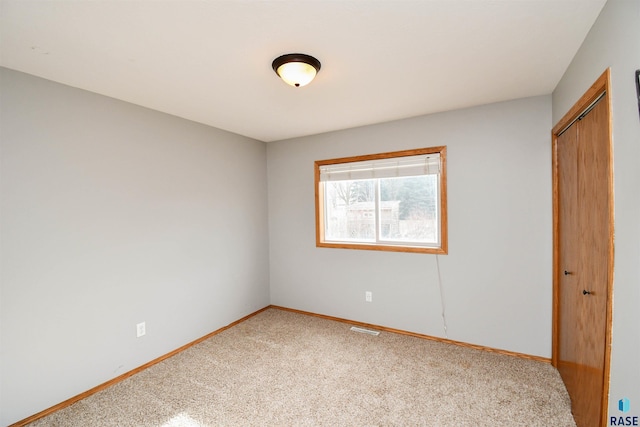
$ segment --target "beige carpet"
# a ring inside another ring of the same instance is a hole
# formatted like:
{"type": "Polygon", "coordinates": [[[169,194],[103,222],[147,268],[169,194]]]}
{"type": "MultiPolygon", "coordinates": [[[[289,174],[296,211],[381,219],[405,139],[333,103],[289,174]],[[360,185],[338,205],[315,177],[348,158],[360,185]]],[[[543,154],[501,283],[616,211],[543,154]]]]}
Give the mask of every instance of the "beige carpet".
{"type": "Polygon", "coordinates": [[[36,421],[29,426],[123,426],[174,427],[229,426],[525,426],[555,427],[574,426],[567,392],[556,370],[547,364],[385,332],[376,337],[350,331],[350,325],[272,308],[126,380],[56,413],[36,421]]]}

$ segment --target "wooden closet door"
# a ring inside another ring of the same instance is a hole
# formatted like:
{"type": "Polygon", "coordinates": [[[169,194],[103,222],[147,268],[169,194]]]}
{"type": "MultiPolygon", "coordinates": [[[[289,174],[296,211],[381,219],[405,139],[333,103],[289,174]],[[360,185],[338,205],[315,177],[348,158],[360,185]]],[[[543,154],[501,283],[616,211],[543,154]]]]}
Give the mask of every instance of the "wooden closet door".
{"type": "Polygon", "coordinates": [[[574,396],[579,390],[576,367],[580,364],[580,356],[583,346],[582,338],[584,325],[578,323],[584,316],[583,299],[579,296],[578,266],[580,255],[580,230],[578,216],[578,126],[574,124],[558,137],[557,151],[559,169],[558,167],[559,241],[559,264],[562,268],[559,284],[559,362],[558,367],[570,395],[574,396]]]}
{"type": "Polygon", "coordinates": [[[558,174],[558,243],[560,275],[558,294],[558,367],[572,400],[572,410],[578,427],[601,426],[604,386],[608,296],[612,224],[610,216],[610,204],[611,200],[610,181],[611,167],[607,103],[600,101],[584,116],[557,138],[558,174]]]}

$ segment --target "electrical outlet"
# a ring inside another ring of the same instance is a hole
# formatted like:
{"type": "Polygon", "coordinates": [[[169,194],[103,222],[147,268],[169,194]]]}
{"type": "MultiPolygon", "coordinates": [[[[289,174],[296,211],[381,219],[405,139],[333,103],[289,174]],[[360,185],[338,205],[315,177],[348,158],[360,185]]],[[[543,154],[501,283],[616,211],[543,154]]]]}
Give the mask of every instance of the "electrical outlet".
{"type": "Polygon", "coordinates": [[[146,333],[146,326],[145,322],[141,322],[136,325],[137,336],[138,338],[144,336],[146,333]]]}
{"type": "Polygon", "coordinates": [[[368,291],[366,291],[365,294],[365,301],[368,302],[372,302],[372,292],[368,291]]]}

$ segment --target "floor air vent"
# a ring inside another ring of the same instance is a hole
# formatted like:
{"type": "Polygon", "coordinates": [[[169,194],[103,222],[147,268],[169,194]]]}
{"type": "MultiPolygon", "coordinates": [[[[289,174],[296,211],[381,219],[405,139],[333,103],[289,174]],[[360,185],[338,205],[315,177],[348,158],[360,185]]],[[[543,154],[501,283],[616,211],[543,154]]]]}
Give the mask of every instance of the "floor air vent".
{"type": "Polygon", "coordinates": [[[379,331],[375,331],[362,328],[353,326],[353,327],[350,328],[351,331],[362,333],[375,336],[377,336],[381,333],[379,331]]]}

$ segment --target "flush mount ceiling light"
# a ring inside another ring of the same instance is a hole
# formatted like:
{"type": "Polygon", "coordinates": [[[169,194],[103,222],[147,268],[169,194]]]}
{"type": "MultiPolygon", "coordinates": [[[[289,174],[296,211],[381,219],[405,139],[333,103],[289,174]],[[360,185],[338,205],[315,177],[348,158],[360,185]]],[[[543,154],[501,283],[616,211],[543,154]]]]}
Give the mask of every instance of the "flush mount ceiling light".
{"type": "Polygon", "coordinates": [[[300,87],[305,86],[313,80],[321,67],[321,63],[315,58],[305,54],[295,53],[283,55],[275,59],[272,64],[273,69],[279,77],[291,86],[300,87]]]}

